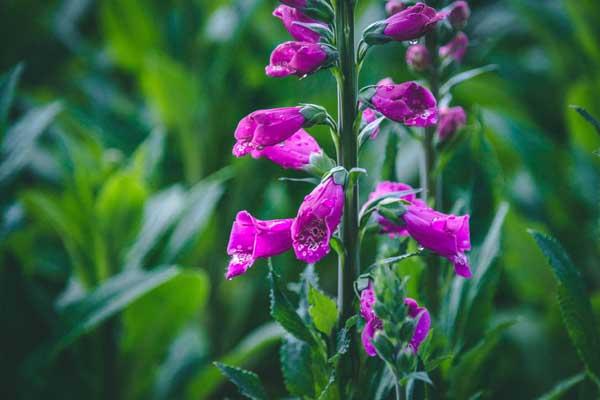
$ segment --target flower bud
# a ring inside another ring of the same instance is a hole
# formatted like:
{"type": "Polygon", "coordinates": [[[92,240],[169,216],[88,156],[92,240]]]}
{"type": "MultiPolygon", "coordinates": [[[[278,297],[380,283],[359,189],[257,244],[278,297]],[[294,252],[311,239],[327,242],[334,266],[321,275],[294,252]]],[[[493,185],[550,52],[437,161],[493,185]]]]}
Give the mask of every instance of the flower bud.
{"type": "Polygon", "coordinates": [[[306,15],[321,21],[329,22],[333,20],[334,13],[332,8],[326,0],[280,0],[283,4],[297,9],[306,15]]]}
{"type": "Polygon", "coordinates": [[[469,41],[467,35],[460,31],[452,40],[445,45],[439,48],[439,53],[440,57],[445,58],[450,58],[454,60],[459,63],[461,62],[465,55],[468,47],[469,41]]]}
{"type": "Polygon", "coordinates": [[[376,22],[367,27],[364,32],[363,37],[367,44],[382,44],[391,41],[406,41],[418,39],[434,28],[435,24],[445,16],[441,13],[437,13],[436,10],[422,3],[418,3],[415,5],[405,9],[391,16],[385,20],[376,22]]]}
{"type": "Polygon", "coordinates": [[[294,75],[302,77],[308,74],[316,72],[319,69],[331,65],[335,60],[337,56],[336,52],[330,47],[316,43],[306,42],[298,42],[290,41],[281,44],[274,49],[270,58],[270,64],[265,68],[266,74],[270,77],[284,77],[294,75]]]}
{"type": "Polygon", "coordinates": [[[427,48],[423,45],[416,44],[409,47],[406,52],[406,62],[409,67],[414,71],[421,72],[427,70],[431,65],[431,57],[429,52],[427,48]]]}
{"type": "Polygon", "coordinates": [[[437,135],[439,140],[441,141],[445,140],[454,134],[458,130],[463,127],[466,123],[466,113],[462,107],[452,107],[450,108],[441,108],[439,111],[439,122],[437,128],[437,135]]]}
{"type": "Polygon", "coordinates": [[[465,1],[460,0],[453,3],[449,6],[448,20],[452,27],[457,30],[462,30],[466,25],[470,16],[470,9],[468,3],[465,1]]]}
{"type": "Polygon", "coordinates": [[[386,3],[385,8],[387,15],[390,16],[394,15],[403,10],[406,6],[403,1],[397,0],[388,0],[386,3]]]}
{"type": "Polygon", "coordinates": [[[286,29],[296,41],[316,43],[320,40],[320,35],[316,32],[298,23],[307,23],[311,24],[313,23],[325,25],[323,23],[309,17],[304,14],[298,9],[284,5],[280,5],[274,10],[273,15],[281,20],[286,29]]]}
{"type": "Polygon", "coordinates": [[[408,126],[428,127],[437,123],[437,103],[435,98],[431,92],[426,88],[414,82],[406,82],[401,84],[385,84],[366,88],[361,94],[361,100],[391,120],[402,123],[408,126]]]}

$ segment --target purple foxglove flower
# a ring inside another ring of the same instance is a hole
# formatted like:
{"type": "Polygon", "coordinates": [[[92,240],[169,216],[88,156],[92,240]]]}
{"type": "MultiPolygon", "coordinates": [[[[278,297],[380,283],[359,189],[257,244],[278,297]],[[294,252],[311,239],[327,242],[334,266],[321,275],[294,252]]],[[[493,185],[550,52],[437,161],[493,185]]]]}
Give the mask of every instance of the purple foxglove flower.
{"type": "Polygon", "coordinates": [[[452,135],[466,124],[466,113],[462,107],[452,107],[450,108],[441,108],[439,111],[439,122],[437,128],[437,134],[440,141],[442,141],[446,139],[452,135]]]}
{"type": "Polygon", "coordinates": [[[297,42],[289,41],[281,44],[274,49],[270,58],[270,64],[265,68],[266,74],[270,77],[284,77],[294,75],[301,77],[314,72],[323,67],[330,65],[335,58],[335,53],[328,47],[317,43],[305,42],[297,42]]]}
{"type": "Polygon", "coordinates": [[[438,21],[444,18],[445,14],[436,12],[436,10],[422,3],[417,3],[416,5],[407,8],[391,16],[385,20],[376,22],[365,29],[364,40],[369,44],[378,44],[390,41],[406,41],[415,40],[424,35],[432,29],[438,21]]]}
{"type": "Polygon", "coordinates": [[[398,13],[406,8],[406,6],[403,1],[397,0],[388,0],[385,5],[385,9],[388,16],[391,16],[398,13]]]}
{"type": "Polygon", "coordinates": [[[439,48],[439,55],[444,58],[448,57],[460,63],[464,57],[468,48],[469,40],[466,34],[459,32],[452,40],[445,45],[439,48]]]}
{"type": "Polygon", "coordinates": [[[286,107],[255,111],[242,119],[238,124],[234,134],[237,141],[233,148],[233,153],[237,158],[245,155],[256,149],[260,149],[265,146],[271,146],[279,143],[287,139],[305,125],[306,119],[302,112],[303,107],[286,107]]]}
{"type": "MultiPolygon", "coordinates": [[[[390,193],[410,190],[414,189],[411,186],[400,182],[383,181],[378,183],[374,191],[369,194],[368,200],[370,201],[384,196],[390,193]]],[[[376,214],[376,219],[382,230],[382,232],[387,233],[392,237],[401,236],[408,236],[408,232],[404,226],[400,226],[393,222],[378,214],[376,214]]],[[[417,200],[415,194],[408,194],[400,198],[412,203],[417,200]]]]}
{"type": "Polygon", "coordinates": [[[251,154],[253,158],[259,158],[264,157],[281,166],[287,169],[301,170],[309,164],[311,154],[316,153],[322,153],[322,150],[315,139],[302,128],[287,139],[277,144],[270,146],[265,146],[261,149],[252,150],[251,154]]]}
{"type": "Polygon", "coordinates": [[[408,47],[406,54],[406,62],[409,67],[415,71],[420,72],[427,70],[431,65],[431,58],[430,54],[428,50],[425,46],[417,44],[412,46],[408,47]]]}
{"type": "Polygon", "coordinates": [[[310,194],[306,196],[298,211],[297,215],[292,225],[292,236],[293,246],[297,259],[309,263],[317,262],[330,252],[329,242],[340,221],[344,206],[344,190],[342,185],[338,185],[331,176],[319,184],[310,194]]]}
{"type": "Polygon", "coordinates": [[[469,6],[467,2],[462,0],[452,3],[448,8],[449,10],[447,18],[453,28],[457,30],[461,30],[465,27],[470,16],[470,10],[469,6]]]}
{"type": "Polygon", "coordinates": [[[410,342],[411,349],[416,353],[420,346],[427,336],[430,329],[431,323],[430,315],[427,309],[423,307],[419,307],[418,303],[413,298],[405,298],[404,304],[407,306],[409,316],[414,319],[418,318],[413,335],[410,342]]]}
{"type": "Polygon", "coordinates": [[[318,23],[324,25],[325,24],[307,16],[298,9],[284,5],[280,5],[274,10],[273,15],[281,20],[286,29],[295,40],[306,42],[317,43],[320,38],[319,34],[306,27],[305,27],[294,22],[308,23],[318,23]]]}
{"type": "Polygon", "coordinates": [[[280,254],[288,250],[292,247],[291,230],[293,219],[286,219],[262,221],[255,218],[246,211],[241,211],[237,215],[233,224],[227,249],[227,253],[231,256],[226,275],[226,279],[231,279],[246,272],[258,258],[266,258],[280,254]]]}
{"type": "Polygon", "coordinates": [[[389,84],[379,85],[369,88],[363,96],[364,101],[388,118],[397,122],[400,122],[408,126],[414,126],[427,127],[437,123],[437,103],[432,93],[426,88],[414,82],[406,82],[401,84],[389,84]]]}
{"type": "MultiPolygon", "coordinates": [[[[372,342],[378,330],[383,329],[383,323],[376,315],[373,310],[376,299],[374,289],[370,281],[368,287],[361,292],[360,302],[361,316],[365,319],[366,323],[361,336],[361,340],[366,353],[372,357],[376,356],[376,350],[372,342]]],[[[413,352],[417,353],[421,344],[427,336],[430,329],[431,319],[428,310],[423,307],[419,307],[417,302],[413,299],[409,298],[405,298],[404,303],[407,308],[408,316],[414,319],[418,319],[411,339],[409,345],[413,352]]]]}
{"type": "Polygon", "coordinates": [[[414,204],[407,207],[406,212],[402,215],[406,229],[411,237],[417,241],[421,246],[433,251],[446,258],[453,263],[456,274],[466,278],[472,277],[468,259],[464,252],[471,249],[469,225],[469,215],[459,216],[447,215],[429,208],[423,204],[414,204]]]}

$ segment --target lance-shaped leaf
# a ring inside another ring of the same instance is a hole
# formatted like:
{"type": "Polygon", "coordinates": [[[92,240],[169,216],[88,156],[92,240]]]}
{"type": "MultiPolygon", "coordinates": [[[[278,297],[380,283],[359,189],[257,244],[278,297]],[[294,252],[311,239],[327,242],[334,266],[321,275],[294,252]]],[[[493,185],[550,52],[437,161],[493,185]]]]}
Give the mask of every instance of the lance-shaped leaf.
{"type": "Polygon", "coordinates": [[[541,396],[536,400],[559,400],[563,398],[572,388],[585,379],[586,374],[583,372],[568,378],[561,381],[548,392],[541,396]]]}
{"type": "Polygon", "coordinates": [[[263,386],[259,378],[255,373],[239,368],[227,365],[216,361],[215,364],[219,369],[230,381],[236,385],[242,395],[253,400],[263,400],[267,399],[267,396],[263,386]]]}
{"type": "Polygon", "coordinates": [[[557,295],[562,317],[570,337],[591,378],[600,386],[600,336],[589,298],[586,294],[585,286],[580,274],[561,245],[553,238],[536,231],[529,231],[548,260],[557,281],[557,295]]]}
{"type": "Polygon", "coordinates": [[[338,318],[338,309],[335,301],[318,290],[311,286],[309,290],[308,298],[310,306],[308,310],[314,325],[321,332],[329,336],[338,318]]]}
{"type": "Polygon", "coordinates": [[[441,96],[445,96],[453,87],[461,83],[471,79],[484,73],[490,72],[498,69],[498,65],[488,65],[466,71],[465,71],[456,75],[451,78],[440,88],[440,92],[441,96]]]}
{"type": "Polygon", "coordinates": [[[310,347],[303,341],[301,341],[290,335],[287,335],[280,349],[280,357],[281,367],[285,385],[290,394],[301,397],[303,396],[314,397],[314,382],[311,367],[312,364],[310,347]]]}
{"type": "Polygon", "coordinates": [[[308,343],[314,343],[314,338],[309,328],[296,311],[287,294],[287,289],[284,288],[273,268],[271,261],[269,260],[270,301],[270,311],[271,315],[284,329],[297,338],[308,343]]]}
{"type": "Polygon", "coordinates": [[[9,72],[2,77],[3,78],[0,83],[0,133],[2,132],[2,128],[5,126],[9,110],[12,104],[14,97],[17,85],[23,70],[23,65],[21,62],[9,72]]]}

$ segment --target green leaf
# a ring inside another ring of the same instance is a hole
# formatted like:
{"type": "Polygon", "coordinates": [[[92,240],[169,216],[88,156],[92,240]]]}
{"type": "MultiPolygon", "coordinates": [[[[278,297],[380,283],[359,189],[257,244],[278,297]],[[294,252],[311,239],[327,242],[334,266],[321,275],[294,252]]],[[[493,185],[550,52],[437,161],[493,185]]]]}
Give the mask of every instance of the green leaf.
{"type": "Polygon", "coordinates": [[[35,145],[38,138],[52,122],[60,111],[61,107],[57,101],[48,105],[36,108],[29,111],[14,125],[8,130],[1,145],[2,161],[0,164],[0,183],[13,176],[29,163],[33,154],[35,145]]]}
{"type": "Polygon", "coordinates": [[[309,300],[309,314],[316,328],[321,332],[329,336],[338,319],[338,309],[335,301],[318,290],[311,286],[309,290],[308,298],[309,300]]]}
{"type": "Polygon", "coordinates": [[[2,134],[6,125],[9,111],[13,101],[18,82],[22,74],[24,67],[22,63],[19,63],[9,72],[2,77],[2,81],[0,83],[0,134],[2,134]]]}
{"type": "Polygon", "coordinates": [[[600,134],[600,121],[590,114],[587,110],[582,107],[573,105],[570,106],[577,111],[582,117],[594,127],[599,134],[600,134]]]}
{"type": "MultiPolygon", "coordinates": [[[[219,358],[221,362],[228,364],[243,365],[247,365],[256,360],[256,358],[274,345],[279,343],[285,332],[278,324],[271,322],[258,327],[238,343],[234,349],[219,358]]],[[[222,383],[224,379],[217,368],[211,364],[200,369],[191,380],[187,387],[184,398],[192,400],[209,398],[216,388],[222,383]]]]}
{"type": "Polygon", "coordinates": [[[589,374],[596,383],[600,384],[600,336],[589,298],[586,294],[585,286],[580,273],[572,263],[568,255],[559,243],[553,238],[536,231],[529,231],[548,260],[557,281],[557,295],[562,317],[570,337],[581,359],[585,365],[589,374]]]}
{"type": "Polygon", "coordinates": [[[481,67],[462,72],[456,75],[449,79],[446,83],[441,86],[440,91],[441,97],[445,96],[453,87],[461,83],[488,72],[494,71],[498,69],[498,65],[488,65],[481,67]]]}
{"type": "Polygon", "coordinates": [[[271,315],[284,329],[297,338],[311,344],[315,342],[314,338],[308,327],[301,318],[296,311],[289,299],[285,289],[279,281],[279,278],[274,271],[271,261],[269,259],[270,302],[270,311],[271,315]]]}
{"type": "Polygon", "coordinates": [[[200,182],[193,187],[188,194],[180,217],[167,243],[163,260],[166,263],[173,262],[181,252],[207,224],[214,210],[224,191],[223,182],[231,176],[231,170],[226,169],[218,172],[212,176],[200,182]]]}
{"type": "Polygon", "coordinates": [[[155,128],[150,134],[136,150],[131,159],[130,166],[135,172],[137,174],[146,180],[150,180],[156,171],[157,167],[162,159],[165,148],[165,133],[163,128],[155,128]]]}
{"type": "Polygon", "coordinates": [[[287,335],[280,349],[280,357],[281,367],[285,385],[290,394],[301,397],[314,397],[314,384],[311,369],[312,362],[310,349],[306,342],[301,341],[290,335],[287,335]]]}
{"type": "Polygon", "coordinates": [[[255,373],[235,367],[230,366],[219,362],[214,363],[225,376],[233,383],[237,386],[241,394],[250,399],[255,400],[262,400],[267,399],[266,393],[262,384],[259,378],[255,373]]]}
{"type": "Polygon", "coordinates": [[[553,388],[548,392],[538,398],[538,400],[559,400],[563,398],[567,393],[570,390],[576,385],[584,380],[586,376],[584,372],[578,374],[564,380],[560,382],[553,388]]]}
{"type": "Polygon", "coordinates": [[[58,309],[63,324],[61,328],[51,341],[46,344],[29,359],[26,367],[29,373],[33,373],[37,367],[48,364],[63,350],[84,334],[88,333],[110,318],[120,312],[136,300],[172,279],[180,273],[180,269],[175,266],[162,266],[149,271],[137,270],[126,271],[114,276],[91,292],[64,305],[58,309]]]}
{"type": "Polygon", "coordinates": [[[146,394],[151,392],[156,372],[156,366],[168,351],[168,347],[187,322],[203,311],[209,292],[209,278],[203,271],[187,269],[171,280],[153,291],[150,295],[142,297],[126,309],[123,315],[123,333],[121,339],[121,348],[127,361],[127,369],[123,373],[124,391],[127,398],[142,398],[146,394]],[[156,318],[156,310],[160,310],[160,318],[156,318]]]}

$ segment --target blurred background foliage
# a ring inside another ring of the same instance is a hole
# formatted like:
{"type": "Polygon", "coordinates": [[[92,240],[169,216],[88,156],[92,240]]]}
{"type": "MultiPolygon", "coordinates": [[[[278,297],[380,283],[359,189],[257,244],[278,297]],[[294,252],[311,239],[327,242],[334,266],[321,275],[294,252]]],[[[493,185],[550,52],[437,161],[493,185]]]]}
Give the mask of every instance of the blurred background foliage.
{"type": "MultiPolygon", "coordinates": [[[[245,277],[225,282],[226,244],[234,213],[245,208],[262,219],[292,216],[309,186],[276,179],[293,175],[263,160],[235,159],[231,156],[232,133],[239,119],[255,109],[309,102],[321,104],[335,112],[335,84],[325,71],[304,80],[268,80],[263,73],[271,49],[288,37],[278,21],[271,16],[274,0],[179,0],[157,1],[117,0],[4,0],[0,6],[0,72],[0,186],[0,327],[1,359],[0,388],[2,398],[181,399],[220,398],[237,394],[210,362],[218,360],[258,371],[272,393],[284,394],[276,349],[283,332],[268,317],[267,270],[260,261],[245,277]]],[[[600,136],[568,105],[577,104],[600,117],[600,4],[595,0],[474,0],[468,33],[472,41],[465,67],[494,63],[498,69],[455,87],[453,101],[469,110],[469,126],[446,166],[444,208],[471,211],[474,242],[481,243],[502,201],[510,204],[502,230],[499,258],[492,265],[497,274],[484,301],[488,306],[477,318],[488,321],[516,320],[470,366],[457,371],[468,384],[452,388],[454,396],[479,393],[486,398],[532,398],[549,390],[557,382],[583,370],[561,320],[551,271],[527,229],[532,227],[558,237],[582,273],[596,313],[600,317],[599,163],[600,136]]],[[[414,142],[389,127],[368,148],[362,162],[370,169],[361,189],[365,195],[377,179],[395,178],[416,184],[418,152],[414,142]]],[[[370,52],[361,79],[364,85],[390,75],[396,82],[412,79],[404,64],[404,47],[391,45],[370,52]]],[[[322,287],[333,296],[336,274],[332,255],[318,266],[322,287]]],[[[383,2],[360,0],[360,26],[383,16],[383,2]]],[[[288,254],[274,260],[286,278],[296,279],[303,267],[288,254]]],[[[477,343],[481,327],[466,326],[466,337],[477,343]]],[[[332,155],[325,131],[311,130],[332,155]]],[[[402,267],[414,273],[421,267],[415,263],[402,267]]],[[[366,251],[364,263],[372,263],[373,251],[366,251]]]]}

